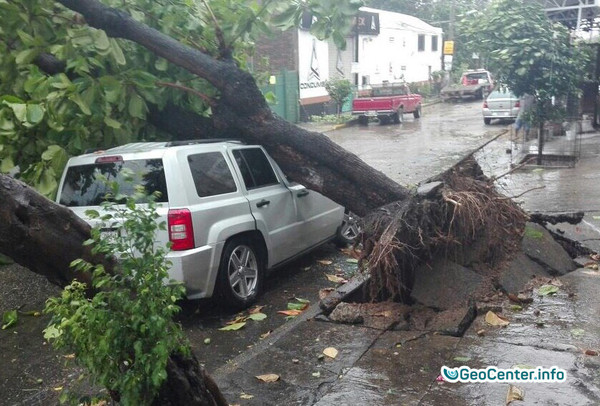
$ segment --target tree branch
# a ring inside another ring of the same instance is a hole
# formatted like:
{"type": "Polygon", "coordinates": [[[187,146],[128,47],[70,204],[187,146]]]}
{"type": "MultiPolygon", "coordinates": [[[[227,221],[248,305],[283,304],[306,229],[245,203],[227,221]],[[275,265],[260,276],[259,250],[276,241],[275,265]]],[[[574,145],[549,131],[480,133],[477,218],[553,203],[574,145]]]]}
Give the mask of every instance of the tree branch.
{"type": "Polygon", "coordinates": [[[213,107],[217,106],[216,105],[215,101],[208,96],[192,88],[181,85],[175,83],[167,82],[159,82],[161,81],[155,83],[161,87],[169,87],[174,88],[188,92],[193,94],[205,101],[209,106],[213,107]]]}

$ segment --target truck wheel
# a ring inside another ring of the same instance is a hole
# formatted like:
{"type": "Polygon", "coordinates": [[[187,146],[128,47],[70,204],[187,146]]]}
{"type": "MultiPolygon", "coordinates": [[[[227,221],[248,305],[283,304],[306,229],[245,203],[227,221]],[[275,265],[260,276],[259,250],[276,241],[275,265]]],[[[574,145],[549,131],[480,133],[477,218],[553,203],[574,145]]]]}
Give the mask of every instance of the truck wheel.
{"type": "Polygon", "coordinates": [[[368,117],[366,116],[359,116],[358,119],[358,123],[361,125],[368,125],[368,117]]]}
{"type": "Polygon", "coordinates": [[[486,118],[488,117],[484,118],[484,123],[485,125],[489,125],[491,122],[491,118],[486,118]]]}
{"type": "Polygon", "coordinates": [[[421,117],[422,113],[421,109],[423,108],[419,105],[415,110],[413,113],[414,118],[417,119],[421,117]]]}
{"type": "Polygon", "coordinates": [[[392,115],[393,120],[395,124],[401,124],[403,120],[403,109],[404,108],[400,107],[397,112],[392,115]]]}
{"type": "Polygon", "coordinates": [[[382,115],[378,116],[378,117],[380,125],[382,125],[389,124],[390,120],[390,116],[385,115],[382,115]]]}
{"type": "Polygon", "coordinates": [[[254,242],[248,238],[236,237],[227,242],[224,248],[222,255],[217,278],[217,296],[221,304],[226,307],[236,309],[245,309],[255,302],[261,290],[264,276],[264,262],[262,257],[254,242]]]}

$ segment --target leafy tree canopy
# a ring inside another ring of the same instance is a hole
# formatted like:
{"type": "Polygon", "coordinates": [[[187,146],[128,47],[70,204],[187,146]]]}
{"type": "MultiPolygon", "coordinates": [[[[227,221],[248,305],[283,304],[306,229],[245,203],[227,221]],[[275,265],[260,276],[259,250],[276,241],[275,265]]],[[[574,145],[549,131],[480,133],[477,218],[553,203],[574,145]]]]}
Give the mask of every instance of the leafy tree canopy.
{"type": "MultiPolygon", "coordinates": [[[[169,137],[147,122],[148,115],[171,104],[208,117],[219,93],[204,80],[172,64],[133,42],[109,37],[104,31],[91,28],[79,15],[51,0],[0,0],[1,23],[0,28],[0,173],[13,172],[47,196],[53,196],[57,187],[57,181],[69,155],[79,154],[89,148],[113,146],[136,140],[165,139],[169,137]]],[[[134,0],[130,1],[104,0],[105,5],[114,7],[140,21],[216,59],[231,59],[245,70],[256,38],[271,34],[273,28],[287,29],[298,25],[304,13],[311,13],[316,19],[310,30],[319,38],[331,37],[341,48],[351,27],[350,22],[361,4],[359,0],[308,0],[186,0],[164,1],[134,0]]]]}
{"type": "Polygon", "coordinates": [[[496,0],[486,9],[472,13],[472,18],[463,20],[461,27],[470,39],[469,46],[478,51],[490,69],[495,73],[498,80],[511,88],[516,95],[530,94],[535,96],[538,101],[546,101],[555,96],[563,96],[576,91],[585,73],[587,57],[580,44],[573,40],[567,28],[560,24],[551,22],[537,3],[511,0],[496,0]]]}

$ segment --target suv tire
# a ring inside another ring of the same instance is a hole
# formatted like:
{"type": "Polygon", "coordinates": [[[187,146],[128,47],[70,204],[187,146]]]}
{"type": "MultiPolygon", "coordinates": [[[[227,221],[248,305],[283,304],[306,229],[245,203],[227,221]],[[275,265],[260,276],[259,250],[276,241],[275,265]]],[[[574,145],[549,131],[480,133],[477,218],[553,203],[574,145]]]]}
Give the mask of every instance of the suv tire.
{"type": "Polygon", "coordinates": [[[228,241],[225,245],[222,255],[217,278],[217,287],[219,300],[223,306],[235,309],[243,309],[248,307],[255,302],[262,288],[264,273],[264,264],[263,257],[254,242],[250,238],[237,237],[228,241]]]}

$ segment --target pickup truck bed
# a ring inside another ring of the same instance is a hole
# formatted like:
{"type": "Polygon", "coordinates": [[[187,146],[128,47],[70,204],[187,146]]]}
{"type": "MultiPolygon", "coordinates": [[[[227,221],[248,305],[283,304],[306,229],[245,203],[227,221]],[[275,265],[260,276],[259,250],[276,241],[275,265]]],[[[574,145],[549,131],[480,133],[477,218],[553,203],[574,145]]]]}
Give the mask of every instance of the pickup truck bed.
{"type": "Polygon", "coordinates": [[[404,113],[413,113],[415,118],[421,117],[421,104],[422,100],[420,95],[411,93],[409,87],[403,84],[401,85],[385,85],[374,87],[365,95],[354,99],[353,103],[352,114],[358,118],[360,124],[366,125],[370,118],[377,118],[381,124],[386,124],[392,121],[398,124],[402,122],[404,113]]]}

